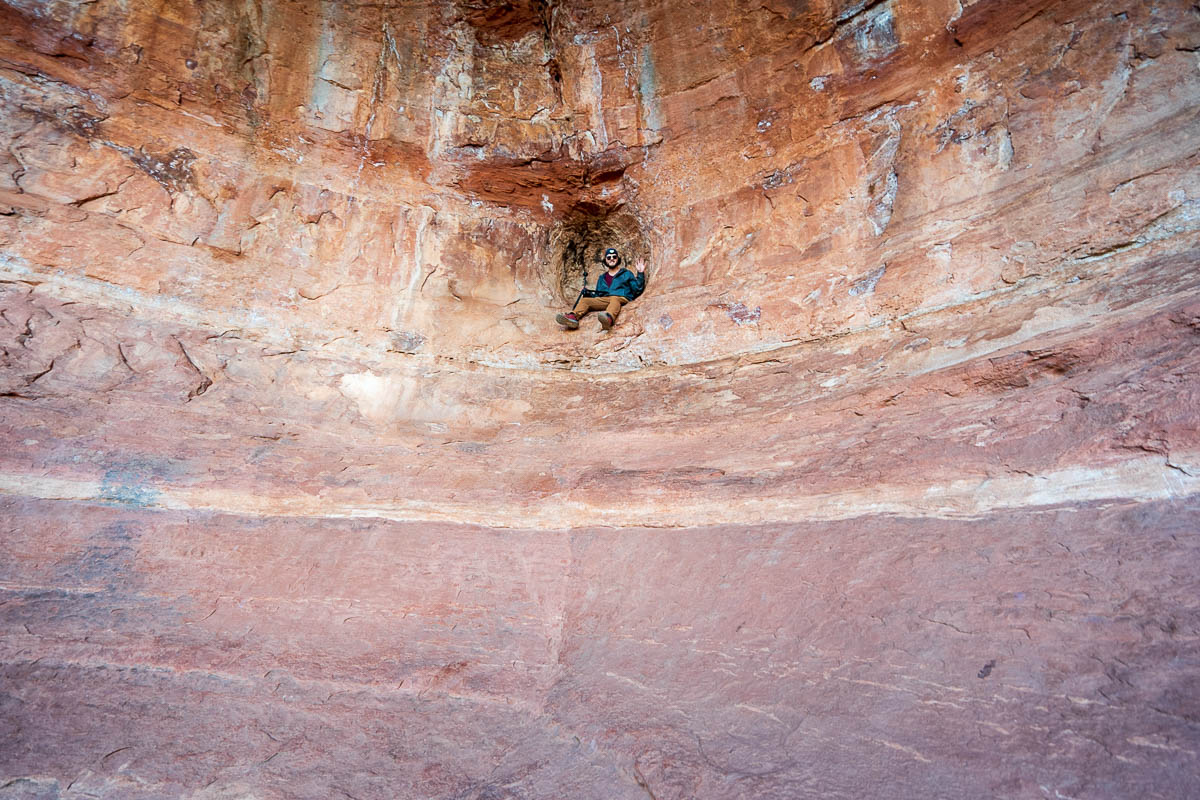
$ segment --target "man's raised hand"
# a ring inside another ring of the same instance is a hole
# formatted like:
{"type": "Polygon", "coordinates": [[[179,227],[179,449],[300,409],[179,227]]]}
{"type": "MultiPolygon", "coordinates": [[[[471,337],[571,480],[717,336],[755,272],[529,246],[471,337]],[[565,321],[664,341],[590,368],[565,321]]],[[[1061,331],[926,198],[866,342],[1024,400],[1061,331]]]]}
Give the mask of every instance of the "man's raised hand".
{"type": "Polygon", "coordinates": [[[645,272],[645,263],[642,258],[638,258],[635,263],[635,268],[639,274],[645,272]]]}

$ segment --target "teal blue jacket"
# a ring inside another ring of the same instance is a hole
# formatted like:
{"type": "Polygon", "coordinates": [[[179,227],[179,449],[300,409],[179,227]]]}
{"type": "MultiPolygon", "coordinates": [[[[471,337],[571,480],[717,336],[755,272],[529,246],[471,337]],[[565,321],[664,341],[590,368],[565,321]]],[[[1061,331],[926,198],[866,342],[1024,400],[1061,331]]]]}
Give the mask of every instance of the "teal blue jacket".
{"type": "Polygon", "coordinates": [[[599,296],[621,296],[634,301],[645,289],[645,273],[634,273],[627,269],[622,269],[617,275],[613,277],[610,285],[605,283],[606,271],[601,273],[596,282],[596,291],[599,296]]]}

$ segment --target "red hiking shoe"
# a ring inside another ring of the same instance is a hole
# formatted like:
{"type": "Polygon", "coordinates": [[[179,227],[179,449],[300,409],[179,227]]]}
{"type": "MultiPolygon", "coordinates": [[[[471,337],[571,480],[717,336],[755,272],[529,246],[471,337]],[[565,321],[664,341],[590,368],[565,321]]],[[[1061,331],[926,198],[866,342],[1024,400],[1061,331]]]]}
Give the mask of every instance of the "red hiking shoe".
{"type": "Polygon", "coordinates": [[[608,331],[613,327],[615,320],[608,312],[601,312],[598,316],[601,327],[603,330],[608,331]]]}
{"type": "Polygon", "coordinates": [[[573,312],[566,313],[558,313],[556,316],[556,322],[566,329],[573,330],[579,328],[579,317],[573,312]]]}

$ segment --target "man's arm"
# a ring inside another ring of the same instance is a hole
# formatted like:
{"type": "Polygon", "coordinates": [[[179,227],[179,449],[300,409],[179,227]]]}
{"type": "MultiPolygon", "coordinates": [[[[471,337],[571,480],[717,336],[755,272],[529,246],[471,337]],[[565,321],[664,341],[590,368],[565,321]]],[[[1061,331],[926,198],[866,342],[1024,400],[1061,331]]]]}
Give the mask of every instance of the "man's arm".
{"type": "Polygon", "coordinates": [[[636,294],[641,294],[644,290],[646,281],[645,268],[645,261],[639,257],[635,263],[636,273],[633,278],[631,285],[636,294]]]}

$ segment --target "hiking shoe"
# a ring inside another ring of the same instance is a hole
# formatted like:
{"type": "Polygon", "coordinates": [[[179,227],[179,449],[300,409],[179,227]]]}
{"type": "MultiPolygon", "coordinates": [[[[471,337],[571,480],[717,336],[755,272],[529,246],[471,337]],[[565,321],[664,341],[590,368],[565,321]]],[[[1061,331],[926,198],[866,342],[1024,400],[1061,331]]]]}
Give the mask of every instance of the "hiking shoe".
{"type": "Polygon", "coordinates": [[[612,329],[615,319],[607,312],[601,312],[598,316],[601,327],[601,329],[607,331],[612,329]]]}
{"type": "Polygon", "coordinates": [[[556,316],[557,323],[567,329],[572,330],[579,328],[579,317],[573,312],[569,312],[567,313],[558,313],[556,316]]]}

